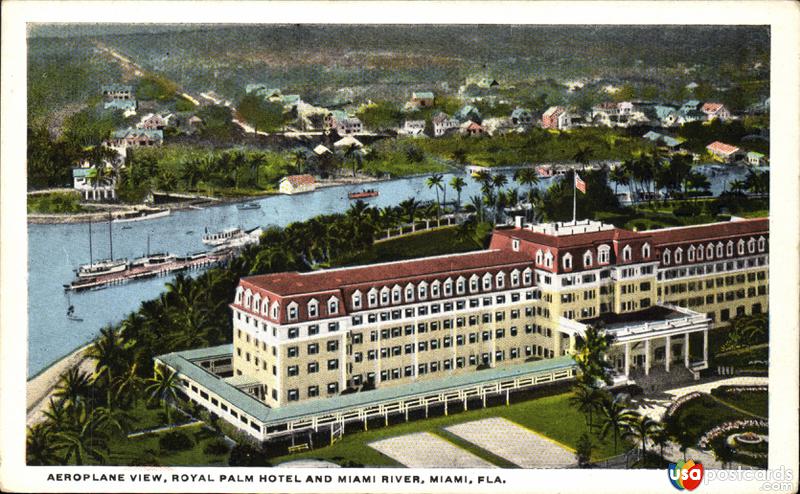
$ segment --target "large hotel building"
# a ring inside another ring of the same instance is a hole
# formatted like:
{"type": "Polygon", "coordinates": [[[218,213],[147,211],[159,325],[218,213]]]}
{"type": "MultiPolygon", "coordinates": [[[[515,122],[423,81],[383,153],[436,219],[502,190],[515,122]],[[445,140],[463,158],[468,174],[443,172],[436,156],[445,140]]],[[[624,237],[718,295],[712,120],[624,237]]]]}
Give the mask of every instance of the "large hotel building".
{"type": "Polygon", "coordinates": [[[615,336],[608,357],[615,371],[614,385],[674,376],[695,377],[708,366],[708,332],[737,316],[768,310],[768,219],[734,219],[728,222],[639,232],[625,230],[593,221],[524,225],[518,220],[513,227],[495,229],[488,250],[403,261],[304,273],[290,272],[242,278],[232,304],[233,344],[162,355],[156,360],[178,372],[185,395],[260,441],[328,430],[332,439],[353,421],[366,427],[373,416],[384,420],[435,407],[465,407],[492,398],[509,400],[509,393],[547,383],[574,378],[576,368],[569,355],[588,325],[598,326],[615,336]]]}

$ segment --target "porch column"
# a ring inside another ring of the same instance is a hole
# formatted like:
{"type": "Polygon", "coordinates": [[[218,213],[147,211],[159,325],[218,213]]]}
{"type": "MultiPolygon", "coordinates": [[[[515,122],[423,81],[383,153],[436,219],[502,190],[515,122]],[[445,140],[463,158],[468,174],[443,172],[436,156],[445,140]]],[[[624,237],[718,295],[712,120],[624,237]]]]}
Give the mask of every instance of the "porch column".
{"type": "Polygon", "coordinates": [[[626,378],[629,377],[630,371],[630,355],[631,347],[630,342],[626,342],[625,344],[624,367],[624,371],[626,378]]]}
{"type": "Polygon", "coordinates": [[[665,357],[665,368],[666,372],[670,372],[671,350],[671,336],[667,334],[666,338],[665,357]]]}
{"type": "Polygon", "coordinates": [[[690,349],[690,342],[689,333],[687,332],[684,336],[684,359],[685,367],[689,369],[690,349]]]}
{"type": "Polygon", "coordinates": [[[703,331],[703,360],[707,365],[708,359],[708,329],[707,329],[703,331]]]}
{"type": "Polygon", "coordinates": [[[646,338],[645,343],[645,375],[649,375],[650,365],[650,340],[646,338]]]}

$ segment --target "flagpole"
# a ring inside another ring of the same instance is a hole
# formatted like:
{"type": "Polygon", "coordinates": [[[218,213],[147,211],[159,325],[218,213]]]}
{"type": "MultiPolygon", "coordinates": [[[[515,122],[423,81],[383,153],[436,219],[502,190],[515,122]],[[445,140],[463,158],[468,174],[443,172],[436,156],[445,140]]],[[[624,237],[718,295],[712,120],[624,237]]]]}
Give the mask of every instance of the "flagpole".
{"type": "Polygon", "coordinates": [[[577,189],[576,185],[577,181],[577,175],[575,171],[573,173],[573,224],[576,224],[576,203],[577,189]]]}

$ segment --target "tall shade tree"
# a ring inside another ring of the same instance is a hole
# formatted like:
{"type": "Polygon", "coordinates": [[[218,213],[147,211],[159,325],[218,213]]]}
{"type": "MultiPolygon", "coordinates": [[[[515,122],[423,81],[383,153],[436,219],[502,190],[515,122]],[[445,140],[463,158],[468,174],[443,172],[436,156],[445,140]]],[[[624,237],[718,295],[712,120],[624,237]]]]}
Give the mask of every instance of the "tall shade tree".
{"type": "Polygon", "coordinates": [[[646,443],[661,427],[659,423],[646,415],[636,412],[631,412],[626,415],[624,423],[625,430],[622,436],[632,438],[641,444],[642,462],[644,463],[646,456],[646,443]]]}
{"type": "Polygon", "coordinates": [[[613,336],[609,334],[597,327],[589,325],[587,328],[584,335],[576,341],[576,352],[573,356],[580,372],[579,373],[578,381],[590,386],[595,386],[601,382],[608,384],[612,383],[610,374],[612,366],[606,359],[606,354],[613,340],[613,336]]]}
{"type": "Polygon", "coordinates": [[[436,196],[437,217],[438,219],[439,213],[440,204],[439,197],[439,193],[442,189],[443,185],[443,178],[442,174],[434,173],[426,180],[427,187],[435,190],[436,196]]]}
{"type": "Polygon", "coordinates": [[[178,395],[179,385],[177,373],[164,366],[156,366],[153,377],[148,380],[148,384],[146,391],[151,401],[158,400],[163,407],[169,424],[172,424],[170,403],[178,400],[178,395]]]}
{"type": "Polygon", "coordinates": [[[457,197],[456,211],[459,211],[462,205],[461,200],[461,196],[462,190],[467,186],[466,181],[462,177],[458,176],[453,176],[450,182],[450,186],[456,191],[457,197]]]}

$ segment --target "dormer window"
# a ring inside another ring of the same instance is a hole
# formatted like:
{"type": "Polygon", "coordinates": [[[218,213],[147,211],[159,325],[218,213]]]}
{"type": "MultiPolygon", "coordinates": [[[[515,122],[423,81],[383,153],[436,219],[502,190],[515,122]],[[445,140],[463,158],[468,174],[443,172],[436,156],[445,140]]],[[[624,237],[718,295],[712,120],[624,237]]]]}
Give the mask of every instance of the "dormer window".
{"type": "Polygon", "coordinates": [[[537,250],[536,255],[536,264],[538,265],[542,265],[543,261],[543,254],[541,250],[537,250]]]}
{"type": "Polygon", "coordinates": [[[252,296],[252,291],[249,289],[247,289],[244,294],[244,305],[247,309],[251,308],[252,296]]]}
{"type": "Polygon", "coordinates": [[[607,245],[601,245],[598,249],[598,264],[608,264],[610,261],[610,247],[607,245]]]}
{"type": "Polygon", "coordinates": [[[427,297],[427,283],[423,281],[418,286],[418,294],[419,300],[425,300],[427,297]]]}
{"type": "Polygon", "coordinates": [[[734,246],[733,241],[728,241],[726,245],[726,256],[730,257],[733,256],[733,248],[734,246]]]}
{"type": "Polygon", "coordinates": [[[241,305],[242,304],[244,289],[240,286],[238,287],[237,287],[235,299],[236,303],[241,305]]]}
{"type": "Polygon", "coordinates": [[[269,300],[268,298],[264,298],[262,302],[262,304],[261,311],[264,316],[268,316],[269,310],[269,300]]]}
{"type": "Polygon", "coordinates": [[[687,258],[689,262],[693,262],[695,259],[695,252],[696,250],[694,246],[690,246],[687,251],[687,258]]]}
{"type": "Polygon", "coordinates": [[[253,311],[257,313],[260,311],[261,305],[261,298],[259,294],[256,294],[253,301],[253,311]]]}
{"type": "Polygon", "coordinates": [[[384,306],[389,304],[389,296],[390,296],[388,287],[383,287],[380,293],[380,295],[381,305],[384,306]]]}
{"type": "Polygon", "coordinates": [[[623,261],[630,261],[632,258],[632,249],[630,245],[626,245],[623,249],[622,254],[623,261]]]}
{"type": "Polygon", "coordinates": [[[676,249],[675,254],[675,263],[678,264],[682,262],[682,250],[680,247],[676,249]]]}
{"type": "Polygon", "coordinates": [[[377,306],[377,298],[378,296],[377,289],[373,288],[368,292],[368,303],[370,308],[373,308],[377,306]]]}
{"type": "Polygon", "coordinates": [[[298,316],[298,306],[294,301],[287,306],[287,314],[290,321],[292,321],[297,320],[298,316]]]}
{"type": "Polygon", "coordinates": [[[328,301],[328,314],[332,315],[337,314],[338,314],[339,310],[338,308],[339,306],[339,302],[337,298],[333,297],[328,301]]]}
{"type": "Polygon", "coordinates": [[[431,297],[434,298],[438,298],[440,295],[440,282],[437,280],[431,284],[431,297]]]}
{"type": "Polygon", "coordinates": [[[275,301],[272,305],[271,310],[271,315],[272,319],[278,320],[280,315],[280,308],[278,303],[275,301]]]}
{"type": "Polygon", "coordinates": [[[408,304],[408,302],[412,302],[414,299],[414,285],[409,283],[406,287],[405,290],[405,300],[408,304]]]}
{"type": "Polygon", "coordinates": [[[553,264],[553,257],[552,253],[548,250],[545,256],[545,266],[549,268],[552,268],[553,264]]]}
{"type": "Polygon", "coordinates": [[[760,252],[764,252],[766,247],[766,241],[765,237],[761,236],[758,240],[758,251],[760,252]]]}
{"type": "Polygon", "coordinates": [[[740,239],[737,244],[737,250],[739,255],[744,255],[745,253],[745,243],[743,239],[740,239]]]}
{"type": "Polygon", "coordinates": [[[360,291],[356,291],[352,296],[352,302],[354,309],[361,309],[362,305],[362,295],[360,291]]]}
{"type": "Polygon", "coordinates": [[[716,248],[716,254],[717,258],[722,258],[723,256],[723,244],[720,242],[718,242],[716,248]]]}
{"type": "Polygon", "coordinates": [[[492,275],[489,273],[487,273],[483,276],[482,281],[482,289],[485,291],[491,290],[492,286],[492,275]]]}
{"type": "Polygon", "coordinates": [[[445,281],[444,286],[444,292],[445,296],[452,296],[453,284],[453,280],[449,278],[445,281]]]}
{"type": "Polygon", "coordinates": [[[668,265],[671,263],[671,253],[669,249],[665,249],[662,254],[662,260],[663,264],[668,265]]]}
{"type": "Polygon", "coordinates": [[[519,286],[519,271],[516,269],[514,269],[511,274],[511,287],[515,287],[519,286]]]}
{"type": "Polygon", "coordinates": [[[531,268],[526,268],[524,272],[523,273],[523,281],[524,285],[531,285],[532,281],[532,272],[531,268]]]}
{"type": "Polygon", "coordinates": [[[319,304],[317,300],[313,299],[308,302],[307,309],[309,318],[314,318],[318,317],[319,313],[319,304]]]}
{"type": "Polygon", "coordinates": [[[503,289],[505,285],[505,273],[501,272],[497,273],[496,278],[496,287],[499,289],[503,289]]]}
{"type": "Polygon", "coordinates": [[[457,281],[456,287],[457,293],[458,294],[460,295],[465,293],[465,289],[466,281],[463,277],[459,277],[457,281]]]}
{"type": "Polygon", "coordinates": [[[649,244],[645,243],[642,248],[642,255],[643,259],[647,259],[650,257],[651,253],[651,249],[649,244]]]}
{"type": "Polygon", "coordinates": [[[516,252],[518,252],[519,251],[520,243],[519,239],[512,239],[512,250],[516,252]]]}
{"type": "Polygon", "coordinates": [[[402,300],[402,290],[400,286],[399,285],[395,285],[392,290],[392,302],[396,304],[401,302],[402,300]]]}
{"type": "Polygon", "coordinates": [[[562,265],[564,269],[572,269],[572,255],[570,254],[565,254],[562,259],[562,265]]]}
{"type": "Polygon", "coordinates": [[[592,252],[587,250],[584,254],[583,259],[583,266],[586,267],[591,267],[593,260],[592,252]]]}
{"type": "Polygon", "coordinates": [[[706,257],[709,261],[713,259],[714,257],[714,251],[713,246],[712,244],[708,244],[706,248],[706,257]]]}
{"type": "Polygon", "coordinates": [[[704,258],[704,249],[702,246],[702,245],[697,248],[696,253],[697,259],[698,261],[702,261],[704,258]]]}
{"type": "Polygon", "coordinates": [[[755,253],[756,246],[756,242],[754,238],[750,238],[747,243],[749,253],[755,253]]]}
{"type": "Polygon", "coordinates": [[[470,292],[474,293],[478,291],[479,289],[479,282],[478,277],[477,275],[473,275],[470,279],[470,292]]]}

